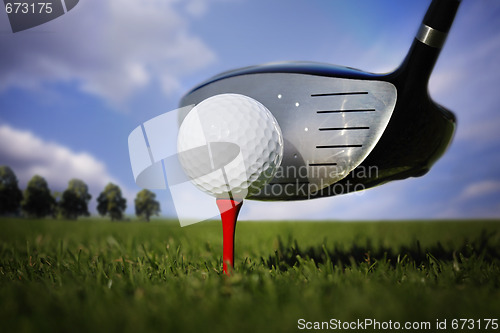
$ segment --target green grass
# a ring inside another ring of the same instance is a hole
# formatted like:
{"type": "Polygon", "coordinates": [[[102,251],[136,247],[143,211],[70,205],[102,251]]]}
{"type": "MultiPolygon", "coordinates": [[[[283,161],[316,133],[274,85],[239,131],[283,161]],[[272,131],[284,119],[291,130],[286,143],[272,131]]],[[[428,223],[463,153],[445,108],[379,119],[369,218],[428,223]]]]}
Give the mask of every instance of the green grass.
{"type": "Polygon", "coordinates": [[[371,318],[380,321],[429,321],[434,325],[437,319],[448,319],[448,329],[453,318],[500,318],[500,221],[323,223],[315,222],[289,223],[259,223],[241,222],[237,225],[235,271],[229,279],[222,274],[221,225],[215,221],[183,228],[169,221],[113,223],[104,220],[92,219],[77,221],[31,220],[0,218],[0,332],[286,332],[299,331],[296,324],[300,318],[310,321],[328,321],[333,318],[344,321],[371,318]]]}

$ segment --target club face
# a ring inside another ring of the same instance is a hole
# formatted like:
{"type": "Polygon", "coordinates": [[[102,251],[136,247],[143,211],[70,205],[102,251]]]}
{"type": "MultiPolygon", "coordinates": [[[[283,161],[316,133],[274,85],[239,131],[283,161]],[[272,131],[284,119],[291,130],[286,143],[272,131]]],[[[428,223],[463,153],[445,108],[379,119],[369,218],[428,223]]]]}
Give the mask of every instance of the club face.
{"type": "Polygon", "coordinates": [[[194,90],[183,98],[181,105],[196,104],[211,96],[224,93],[240,93],[255,99],[267,107],[278,121],[284,136],[284,154],[282,163],[274,179],[250,199],[265,200],[294,200],[307,199],[347,176],[355,168],[368,156],[382,135],[390,119],[397,100],[397,90],[392,83],[380,80],[378,76],[347,68],[314,64],[308,65],[301,63],[286,63],[255,67],[223,74],[217,79],[194,90]]]}

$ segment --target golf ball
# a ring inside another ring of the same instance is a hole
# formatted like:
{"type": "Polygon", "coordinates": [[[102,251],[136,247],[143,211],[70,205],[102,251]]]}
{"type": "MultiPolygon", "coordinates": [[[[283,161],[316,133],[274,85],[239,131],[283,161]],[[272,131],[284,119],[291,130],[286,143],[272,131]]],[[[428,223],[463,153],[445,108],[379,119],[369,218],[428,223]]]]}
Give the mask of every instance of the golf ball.
{"type": "Polygon", "coordinates": [[[283,138],[281,130],[275,118],[267,108],[257,101],[247,96],[236,94],[221,94],[205,99],[194,107],[186,116],[179,129],[177,145],[179,160],[184,171],[194,185],[203,191],[218,198],[226,198],[230,196],[243,199],[257,193],[274,175],[282,160],[283,154],[283,138]]]}

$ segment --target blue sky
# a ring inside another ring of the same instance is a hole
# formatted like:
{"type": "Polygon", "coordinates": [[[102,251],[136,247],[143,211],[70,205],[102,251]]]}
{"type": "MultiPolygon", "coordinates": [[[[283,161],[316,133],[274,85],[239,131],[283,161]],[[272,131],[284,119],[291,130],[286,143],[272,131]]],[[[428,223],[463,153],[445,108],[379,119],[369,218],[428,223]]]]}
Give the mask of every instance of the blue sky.
{"type": "MultiPolygon", "coordinates": [[[[399,65],[407,51],[430,1],[306,0],[152,0],[147,2],[127,0],[114,1],[84,0],[68,13],[44,25],[16,34],[11,33],[6,14],[0,13],[0,163],[10,165],[16,173],[22,188],[35,173],[44,176],[52,190],[64,191],[70,178],[80,178],[89,184],[95,208],[95,199],[109,181],[121,186],[128,200],[128,212],[133,214],[133,198],[140,189],[135,185],[128,156],[127,137],[134,128],[155,116],[176,108],[180,97],[196,84],[219,72],[248,65],[285,60],[304,60],[339,64],[373,72],[389,72],[399,65]]],[[[463,0],[450,34],[430,81],[429,90],[433,99],[455,112],[458,119],[458,129],[450,149],[425,177],[395,182],[356,194],[295,203],[246,202],[241,214],[243,219],[396,219],[500,217],[500,60],[500,2],[493,0],[463,0]]],[[[167,191],[157,191],[164,215],[173,216],[174,210],[167,191]]]]}

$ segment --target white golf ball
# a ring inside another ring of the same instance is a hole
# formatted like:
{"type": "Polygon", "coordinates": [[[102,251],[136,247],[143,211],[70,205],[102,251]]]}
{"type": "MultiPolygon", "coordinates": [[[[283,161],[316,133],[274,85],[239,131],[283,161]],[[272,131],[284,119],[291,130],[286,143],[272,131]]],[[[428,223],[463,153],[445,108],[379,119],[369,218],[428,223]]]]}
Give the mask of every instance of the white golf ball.
{"type": "Polygon", "coordinates": [[[281,130],[275,118],[267,108],[257,101],[247,96],[236,94],[221,94],[205,99],[193,108],[184,119],[179,129],[177,145],[179,160],[184,171],[194,185],[206,193],[219,198],[226,198],[230,196],[243,199],[257,193],[266,183],[272,179],[281,162],[283,155],[283,138],[281,130]]]}

